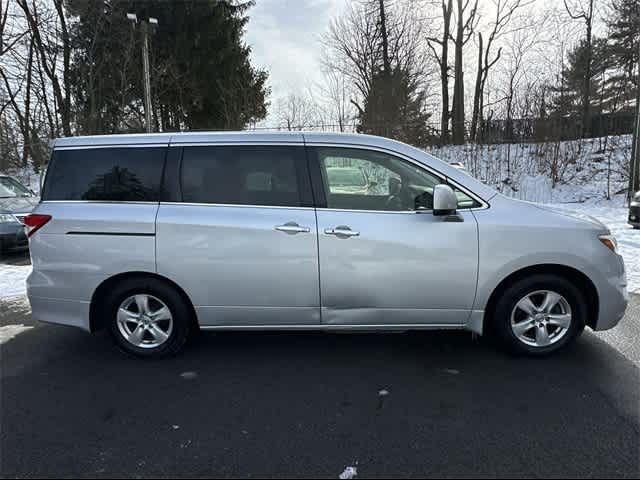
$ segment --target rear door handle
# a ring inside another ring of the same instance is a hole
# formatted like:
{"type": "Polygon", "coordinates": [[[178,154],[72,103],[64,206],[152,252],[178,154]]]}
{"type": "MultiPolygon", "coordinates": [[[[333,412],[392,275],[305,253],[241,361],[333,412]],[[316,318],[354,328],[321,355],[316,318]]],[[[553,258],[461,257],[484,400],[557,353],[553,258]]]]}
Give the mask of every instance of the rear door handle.
{"type": "Polygon", "coordinates": [[[347,226],[339,226],[334,228],[325,230],[325,234],[330,235],[334,235],[338,237],[355,237],[360,235],[360,232],[352,230],[347,226]]]}
{"type": "Polygon", "coordinates": [[[283,225],[279,225],[275,226],[275,230],[287,233],[287,234],[308,233],[310,232],[310,228],[301,226],[294,222],[288,222],[283,225]]]}

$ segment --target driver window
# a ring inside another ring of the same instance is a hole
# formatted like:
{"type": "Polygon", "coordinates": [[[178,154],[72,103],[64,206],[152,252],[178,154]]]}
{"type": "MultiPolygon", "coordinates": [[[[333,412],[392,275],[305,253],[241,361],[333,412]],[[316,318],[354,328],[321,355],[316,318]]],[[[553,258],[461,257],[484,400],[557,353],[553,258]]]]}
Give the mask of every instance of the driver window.
{"type": "Polygon", "coordinates": [[[318,148],[317,152],[325,187],[328,208],[341,209],[388,211],[399,211],[430,210],[433,206],[433,188],[442,182],[439,178],[415,166],[409,162],[381,152],[357,149],[329,148],[318,148]]]}

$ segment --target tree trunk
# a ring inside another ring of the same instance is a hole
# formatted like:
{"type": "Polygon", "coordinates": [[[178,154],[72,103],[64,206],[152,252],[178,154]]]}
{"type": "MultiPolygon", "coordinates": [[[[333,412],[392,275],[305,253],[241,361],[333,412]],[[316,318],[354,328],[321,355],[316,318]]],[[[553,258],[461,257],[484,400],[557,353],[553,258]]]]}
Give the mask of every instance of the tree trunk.
{"type": "Polygon", "coordinates": [[[61,33],[63,54],[63,69],[62,74],[65,93],[64,99],[61,105],[61,114],[63,130],[65,136],[71,136],[71,83],[70,74],[71,48],[70,37],[66,21],[63,3],[63,0],[55,0],[55,6],[59,20],[61,29],[61,33]]]}
{"type": "MultiPolygon", "coordinates": [[[[58,15],[58,19],[61,23],[63,50],[63,79],[64,89],[59,79],[55,64],[48,63],[51,55],[51,49],[48,41],[43,41],[39,14],[36,10],[32,11],[25,0],[20,0],[18,4],[25,14],[30,31],[35,41],[35,45],[39,55],[41,67],[51,83],[54,97],[54,112],[59,115],[60,120],[62,124],[62,131],[65,136],[71,136],[70,105],[70,93],[68,89],[70,86],[70,53],[71,55],[69,36],[63,9],[62,0],[56,0],[55,5],[58,15]]],[[[55,118],[57,123],[58,117],[55,118]]]]}
{"type": "Polygon", "coordinates": [[[22,166],[27,167],[31,151],[32,132],[31,125],[31,99],[33,72],[33,38],[29,45],[27,65],[26,76],[26,91],[24,103],[24,119],[23,142],[24,140],[22,159],[22,166]]]}
{"type": "Polygon", "coordinates": [[[389,55],[389,43],[388,38],[384,0],[379,0],[380,18],[381,33],[382,37],[383,59],[383,66],[385,75],[390,76],[391,70],[389,55]]]}
{"type": "Polygon", "coordinates": [[[593,55],[592,48],[592,31],[593,9],[593,0],[590,0],[589,14],[585,20],[587,25],[586,36],[586,42],[587,52],[585,77],[584,80],[582,106],[582,134],[583,138],[588,138],[591,134],[591,118],[590,111],[591,91],[592,59],[593,55]]]}
{"type": "Polygon", "coordinates": [[[453,144],[464,144],[465,128],[464,121],[465,117],[464,106],[464,83],[463,60],[464,25],[463,16],[464,12],[463,7],[463,0],[458,0],[457,30],[455,44],[455,77],[453,101],[452,120],[453,144]]]}
{"type": "Polygon", "coordinates": [[[477,130],[481,114],[481,110],[482,82],[483,68],[482,64],[483,56],[483,38],[482,33],[478,33],[478,43],[479,43],[477,71],[475,85],[473,108],[471,128],[470,137],[473,141],[477,141],[477,130]]]}
{"type": "Polygon", "coordinates": [[[392,129],[398,126],[389,124],[390,112],[390,106],[393,101],[394,92],[392,91],[391,78],[391,64],[389,56],[389,44],[385,9],[384,0],[379,0],[379,6],[380,24],[382,40],[383,58],[383,71],[384,87],[382,98],[379,99],[380,103],[380,114],[376,120],[376,123],[380,123],[378,127],[383,136],[392,137],[392,129]]]}
{"type": "Polygon", "coordinates": [[[446,5],[443,0],[442,6],[444,21],[444,29],[442,39],[442,54],[440,64],[441,85],[442,93],[441,129],[441,142],[443,145],[449,142],[449,121],[450,115],[449,108],[449,81],[448,52],[451,18],[453,7],[453,0],[449,0],[446,5]]]}

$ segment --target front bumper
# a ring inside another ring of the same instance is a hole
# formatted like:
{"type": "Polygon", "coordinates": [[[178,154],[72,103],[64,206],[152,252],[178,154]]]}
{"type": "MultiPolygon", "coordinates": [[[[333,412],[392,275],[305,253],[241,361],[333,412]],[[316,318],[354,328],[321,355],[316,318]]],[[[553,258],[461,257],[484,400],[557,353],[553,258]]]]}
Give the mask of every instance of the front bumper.
{"type": "Polygon", "coordinates": [[[629,210],[629,212],[628,223],[636,227],[640,227],[640,205],[632,205],[629,210]]]}
{"type": "Polygon", "coordinates": [[[596,331],[601,331],[608,330],[615,327],[623,318],[625,314],[629,299],[629,294],[627,288],[627,280],[624,262],[621,256],[617,255],[617,263],[616,267],[607,278],[600,282],[595,283],[598,291],[600,303],[599,313],[597,322],[593,329],[596,331]]]}
{"type": "Polygon", "coordinates": [[[0,223],[0,249],[5,249],[17,247],[23,247],[28,245],[28,241],[23,224],[19,223],[10,223],[0,223]]]}

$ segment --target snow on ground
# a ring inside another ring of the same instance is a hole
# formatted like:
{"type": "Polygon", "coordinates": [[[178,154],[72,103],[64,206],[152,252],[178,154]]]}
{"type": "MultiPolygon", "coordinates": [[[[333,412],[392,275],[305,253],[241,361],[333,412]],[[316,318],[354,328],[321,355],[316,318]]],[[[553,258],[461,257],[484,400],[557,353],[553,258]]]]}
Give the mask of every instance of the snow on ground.
{"type": "Polygon", "coordinates": [[[21,324],[19,325],[12,325],[0,326],[0,345],[6,343],[20,334],[34,327],[28,327],[21,324]]]}
{"type": "Polygon", "coordinates": [[[344,470],[339,476],[340,480],[345,480],[354,479],[357,475],[357,468],[355,467],[349,466],[344,469],[344,470]]]}
{"type": "Polygon", "coordinates": [[[8,298],[9,297],[22,296],[26,294],[26,286],[25,282],[27,277],[31,271],[31,266],[0,265],[0,299],[8,298]]]}

